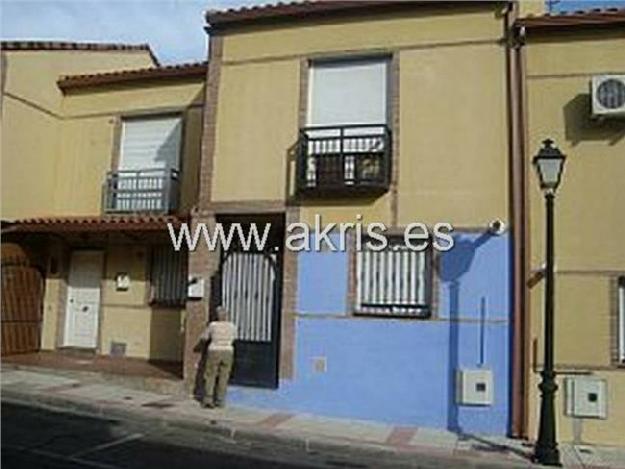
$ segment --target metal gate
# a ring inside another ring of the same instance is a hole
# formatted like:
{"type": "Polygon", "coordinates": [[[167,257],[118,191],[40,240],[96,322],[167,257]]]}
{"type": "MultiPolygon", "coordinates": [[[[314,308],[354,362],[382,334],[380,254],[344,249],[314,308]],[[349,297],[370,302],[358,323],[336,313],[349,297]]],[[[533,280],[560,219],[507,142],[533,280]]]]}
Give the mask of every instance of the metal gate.
{"type": "Polygon", "coordinates": [[[43,296],[43,278],[39,270],[29,264],[27,259],[19,258],[2,259],[1,272],[1,337],[2,341],[1,352],[2,356],[21,353],[35,352],[39,350],[40,344],[40,330],[43,296]]]}
{"type": "Polygon", "coordinates": [[[227,309],[231,319],[237,327],[237,340],[235,344],[235,356],[231,382],[236,384],[270,388],[276,388],[278,384],[279,337],[281,301],[281,255],[276,252],[246,252],[236,250],[223,252],[222,256],[219,275],[221,284],[220,295],[221,304],[227,309]]]}

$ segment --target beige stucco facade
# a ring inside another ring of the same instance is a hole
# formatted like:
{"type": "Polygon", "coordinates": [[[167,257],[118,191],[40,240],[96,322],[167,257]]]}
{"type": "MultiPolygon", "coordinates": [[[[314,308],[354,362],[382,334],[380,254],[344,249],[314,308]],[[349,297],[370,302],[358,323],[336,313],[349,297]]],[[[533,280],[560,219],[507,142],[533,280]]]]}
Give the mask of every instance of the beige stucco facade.
{"type": "Polygon", "coordinates": [[[53,195],[59,182],[57,166],[61,143],[60,136],[65,115],[63,108],[64,97],[56,82],[61,75],[92,73],[154,66],[153,60],[147,51],[94,51],[62,50],[47,51],[43,50],[2,50],[2,64],[2,215],[4,219],[21,218],[55,213],[53,195]],[[15,194],[25,194],[17,198],[15,194]]]}
{"type": "MultiPolygon", "coordinates": [[[[625,194],[620,190],[625,172],[625,122],[621,120],[592,120],[590,113],[589,81],[594,74],[625,73],[625,41],[622,32],[598,31],[590,33],[576,32],[529,36],[526,47],[529,157],[539,148],[541,139],[552,137],[567,156],[562,183],[556,198],[556,354],[556,368],[560,373],[560,388],[558,394],[559,435],[563,441],[575,440],[590,443],[625,444],[625,403],[621,398],[625,393],[625,369],[616,359],[617,329],[617,299],[616,278],[625,274],[625,250],[622,245],[625,238],[625,194]],[[608,389],[607,419],[574,419],[564,415],[564,379],[582,373],[606,380],[608,389]]],[[[538,414],[537,367],[542,362],[543,292],[542,282],[530,289],[531,335],[529,344],[537,344],[532,360],[534,370],[531,375],[530,435],[535,432],[538,414]]],[[[544,257],[544,204],[535,176],[530,168],[528,192],[530,201],[530,265],[533,272],[540,270],[544,257]]]]}
{"type": "Polygon", "coordinates": [[[307,68],[301,64],[316,58],[337,58],[371,54],[392,57],[394,63],[389,106],[396,119],[390,125],[395,133],[398,174],[396,190],[377,197],[319,202],[299,201],[301,221],[310,222],[318,212],[326,222],[356,221],[356,215],[361,214],[365,223],[374,221],[397,226],[419,221],[431,224],[443,221],[466,226],[478,222],[485,225],[492,219],[508,220],[505,48],[502,44],[502,7],[467,5],[451,9],[432,7],[372,16],[355,16],[340,22],[313,21],[229,31],[223,35],[223,59],[221,63],[211,202],[285,201],[293,196],[293,151],[305,105],[307,68]],[[241,168],[254,177],[241,177],[241,168]],[[480,118],[476,120],[475,109],[480,109],[480,118]]]}
{"type": "MultiPolygon", "coordinates": [[[[41,216],[96,216],[101,214],[101,184],[118,157],[120,124],[123,117],[177,113],[183,115],[181,212],[187,214],[197,205],[200,186],[209,189],[196,221],[215,222],[214,215],[285,213],[285,219],[313,224],[318,213],[325,223],[355,222],[360,214],[364,223],[381,222],[392,228],[418,221],[431,225],[443,221],[470,232],[484,231],[492,220],[501,219],[507,228],[515,223],[510,197],[511,159],[520,151],[511,140],[511,96],[502,4],[465,4],[449,8],[430,6],[375,15],[350,15],[339,19],[302,19],[215,31],[215,42],[220,46],[216,98],[209,112],[215,129],[205,122],[205,81],[199,78],[107,85],[60,92],[55,83],[59,75],[152,65],[150,57],[97,52],[98,63],[85,53],[84,67],[79,68],[76,52],[64,52],[54,61],[41,51],[21,58],[20,52],[4,53],[2,144],[2,217],[7,219],[41,216]],[[307,114],[309,64],[315,59],[384,56],[390,58],[389,126],[393,133],[393,179],[387,192],[348,199],[297,199],[294,189],[296,143],[307,114]]],[[[625,194],[618,190],[625,175],[625,120],[591,120],[589,106],[589,80],[594,74],[625,73],[625,40],[621,34],[599,29],[589,32],[530,33],[522,47],[527,128],[527,214],[529,274],[536,279],[544,260],[544,203],[529,160],[545,137],[551,137],[568,156],[563,182],[557,197],[556,240],[556,361],[560,387],[557,397],[559,440],[625,445],[625,368],[616,360],[616,278],[625,275],[625,194]],[[581,375],[607,381],[607,419],[574,419],[565,415],[564,379],[581,375]]],[[[48,256],[56,261],[47,265],[41,347],[49,351],[63,346],[68,271],[72,248],[101,249],[103,257],[97,354],[109,354],[116,343],[124,343],[127,356],[153,360],[185,361],[195,373],[196,355],[188,351],[206,319],[208,298],[173,309],[151,305],[150,260],[152,247],[164,239],[137,239],[121,234],[48,241],[48,256]],[[122,272],[131,278],[129,289],[117,289],[115,277],[122,272]]],[[[528,408],[526,434],[533,438],[537,433],[539,371],[542,364],[543,281],[531,282],[527,290],[529,331],[523,346],[530,358],[526,391],[528,408]]],[[[294,316],[297,263],[286,254],[282,338],[294,339],[287,326],[294,316]]],[[[190,260],[190,273],[209,282],[216,258],[202,252],[190,260]]],[[[538,13],[530,1],[521,3],[521,14],[538,13]]],[[[289,362],[281,359],[282,375],[293,375],[289,362]]]]}
{"type": "Polygon", "coordinates": [[[100,215],[101,187],[107,171],[111,169],[119,135],[115,131],[122,117],[150,114],[181,113],[185,121],[182,164],[185,168],[182,190],[182,209],[187,212],[194,202],[193,197],[197,189],[196,169],[199,164],[200,131],[203,99],[203,79],[143,83],[130,86],[108,86],[62,93],[55,82],[62,75],[149,67],[154,65],[148,53],[126,52],[111,53],[102,51],[87,52],[77,51],[3,51],[3,63],[2,176],[2,219],[26,218],[38,216],[100,215]],[[19,192],[28,197],[14,197],[19,192]]]}
{"type": "MultiPolygon", "coordinates": [[[[103,355],[110,354],[114,343],[125,344],[125,353],[127,357],[167,361],[181,361],[182,355],[184,316],[184,308],[162,307],[150,304],[150,263],[151,245],[147,243],[130,243],[119,238],[112,242],[92,242],[87,249],[101,251],[103,255],[102,278],[100,294],[99,325],[96,353],[103,355]],[[115,275],[120,272],[128,273],[130,280],[129,289],[120,291],[116,287],[115,275]]],[[[84,245],[69,246],[56,240],[49,244],[48,257],[56,259],[59,267],[58,272],[47,272],[43,305],[43,317],[41,332],[41,349],[46,350],[55,350],[65,346],[68,279],[72,249],[85,249],[84,245]]]]}
{"type": "Polygon", "coordinates": [[[63,102],[64,118],[61,127],[60,157],[57,164],[59,178],[54,201],[54,215],[98,215],[101,211],[101,185],[107,173],[114,166],[119,146],[121,120],[127,117],[167,114],[174,113],[183,117],[183,137],[181,159],[181,212],[188,212],[194,204],[197,190],[197,169],[199,162],[203,97],[203,80],[194,79],[165,84],[144,83],[139,86],[111,86],[98,89],[67,93],[63,102]]]}
{"type": "MultiPolygon", "coordinates": [[[[97,217],[103,214],[102,187],[107,172],[116,168],[119,154],[122,118],[166,114],[180,114],[183,122],[180,161],[180,202],[177,214],[187,214],[196,203],[204,92],[204,76],[187,76],[105,84],[62,91],[56,84],[61,75],[69,75],[149,68],[156,66],[148,51],[16,51],[3,51],[2,142],[2,219],[9,220],[37,217],[97,217]]],[[[108,355],[114,343],[125,344],[125,356],[152,360],[181,361],[184,308],[159,306],[151,303],[150,262],[153,245],[167,243],[165,232],[154,235],[128,235],[113,232],[91,234],[37,235],[37,242],[46,246],[46,259],[42,261],[45,271],[45,291],[41,335],[41,348],[46,351],[64,347],[68,283],[71,254],[76,249],[100,250],[103,258],[96,353],[108,355]],[[116,289],[115,278],[119,272],[128,274],[131,283],[127,290],[116,289]]]]}

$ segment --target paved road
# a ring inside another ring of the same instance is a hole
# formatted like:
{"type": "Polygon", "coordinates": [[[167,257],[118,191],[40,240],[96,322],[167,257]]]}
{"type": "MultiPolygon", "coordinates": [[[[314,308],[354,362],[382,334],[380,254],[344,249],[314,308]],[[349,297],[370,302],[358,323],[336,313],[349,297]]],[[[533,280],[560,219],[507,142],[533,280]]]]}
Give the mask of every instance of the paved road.
{"type": "Polygon", "coordinates": [[[13,404],[3,402],[1,411],[2,469],[27,468],[65,469],[70,468],[95,469],[134,468],[203,468],[252,468],[257,469],[274,468],[278,469],[295,468],[354,468],[406,467],[397,461],[364,459],[357,454],[348,450],[339,454],[312,453],[271,443],[266,444],[235,442],[225,437],[200,433],[196,431],[150,427],[147,423],[101,419],[13,404]]]}

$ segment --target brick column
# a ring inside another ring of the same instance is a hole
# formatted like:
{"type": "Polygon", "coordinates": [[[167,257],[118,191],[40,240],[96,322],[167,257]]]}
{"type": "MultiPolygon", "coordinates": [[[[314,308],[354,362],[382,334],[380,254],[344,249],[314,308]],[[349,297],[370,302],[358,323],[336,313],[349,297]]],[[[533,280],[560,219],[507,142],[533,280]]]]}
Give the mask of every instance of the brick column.
{"type": "Polygon", "coordinates": [[[390,190],[391,198],[390,204],[391,220],[391,226],[396,227],[399,225],[399,194],[398,196],[400,155],[399,156],[400,144],[400,66],[400,52],[396,51],[392,56],[391,67],[391,118],[392,140],[392,161],[390,190]]]}
{"type": "MultiPolygon", "coordinates": [[[[200,299],[192,299],[187,301],[186,308],[183,368],[185,386],[190,392],[194,392],[199,378],[198,373],[203,367],[198,368],[201,359],[201,355],[198,345],[200,335],[204,329],[208,319],[211,294],[211,281],[218,268],[219,258],[219,253],[210,251],[202,240],[195,251],[189,253],[189,276],[201,279],[204,283],[204,297],[200,299]]],[[[214,216],[197,214],[193,216],[192,230],[200,223],[205,223],[211,233],[216,224],[214,216]]]]}
{"type": "MultiPolygon", "coordinates": [[[[203,118],[203,127],[198,197],[198,205],[192,212],[192,230],[200,223],[204,223],[212,234],[215,226],[215,217],[210,207],[211,198],[216,131],[220,74],[223,46],[222,38],[218,34],[213,34],[210,39],[209,56],[209,63],[207,72],[203,118]]],[[[196,250],[189,253],[189,275],[204,281],[204,297],[200,299],[187,301],[185,325],[185,337],[183,363],[183,375],[186,388],[191,392],[195,391],[198,381],[198,366],[201,356],[198,350],[198,339],[206,323],[208,317],[211,294],[211,280],[218,267],[219,257],[219,252],[210,252],[201,238],[196,250]]]]}
{"type": "MultiPolygon", "coordinates": [[[[283,274],[281,316],[280,359],[279,375],[281,379],[292,379],[294,375],[296,321],[297,295],[298,253],[285,249],[283,260],[283,274]]],[[[286,226],[299,221],[299,208],[295,207],[287,207],[286,211],[285,220],[286,226]]]]}

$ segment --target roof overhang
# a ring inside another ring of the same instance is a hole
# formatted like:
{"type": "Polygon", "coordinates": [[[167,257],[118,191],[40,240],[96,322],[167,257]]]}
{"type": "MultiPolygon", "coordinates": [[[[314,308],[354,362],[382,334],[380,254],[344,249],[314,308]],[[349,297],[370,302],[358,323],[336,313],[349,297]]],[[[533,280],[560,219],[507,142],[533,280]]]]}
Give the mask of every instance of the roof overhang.
{"type": "Polygon", "coordinates": [[[89,42],[53,41],[31,40],[2,40],[0,43],[0,49],[6,51],[98,51],[109,52],[113,51],[136,52],[147,52],[151,58],[155,66],[159,66],[159,61],[148,43],[140,44],[112,43],[89,42]]]}
{"type": "Polygon", "coordinates": [[[154,80],[168,80],[191,79],[195,78],[202,79],[206,76],[207,70],[207,62],[193,63],[128,70],[91,74],[62,76],[56,83],[63,92],[73,89],[118,84],[129,84],[154,80]]]}
{"type": "Polygon", "coordinates": [[[161,215],[112,215],[108,216],[85,216],[32,218],[2,222],[2,234],[17,233],[90,233],[125,232],[166,232],[168,225],[180,227],[182,223],[186,222],[188,218],[175,216],[161,215]]]}
{"type": "Polygon", "coordinates": [[[208,31],[215,31],[242,25],[280,21],[289,21],[301,19],[308,19],[349,14],[376,14],[419,6],[441,7],[457,5],[465,5],[507,3],[504,1],[488,0],[462,1],[429,0],[357,0],[346,1],[338,0],[311,0],[286,3],[279,3],[223,10],[208,10],[205,15],[208,31]]]}
{"type": "Polygon", "coordinates": [[[621,28],[625,27],[625,9],[607,9],[605,10],[597,10],[581,11],[570,13],[549,14],[538,16],[530,16],[519,19],[514,23],[517,28],[524,28],[526,32],[555,32],[562,31],[612,28],[616,27],[621,28]]]}

